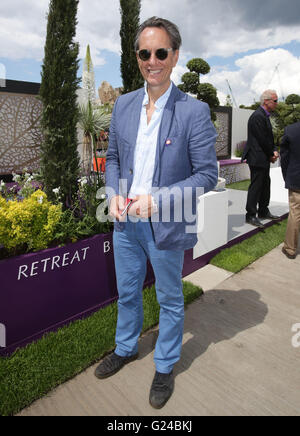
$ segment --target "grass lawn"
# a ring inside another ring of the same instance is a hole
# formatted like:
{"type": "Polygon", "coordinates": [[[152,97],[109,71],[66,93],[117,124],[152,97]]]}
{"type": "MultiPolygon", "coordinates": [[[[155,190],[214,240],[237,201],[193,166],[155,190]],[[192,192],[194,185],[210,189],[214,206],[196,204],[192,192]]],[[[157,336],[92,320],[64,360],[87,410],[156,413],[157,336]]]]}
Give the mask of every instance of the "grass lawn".
{"type": "Polygon", "coordinates": [[[227,190],[228,189],[232,189],[248,191],[249,186],[250,184],[250,180],[245,180],[243,181],[237,182],[230,184],[226,185],[227,190]]]}
{"type": "Polygon", "coordinates": [[[240,243],[222,251],[213,258],[210,262],[211,264],[229,271],[236,273],[238,272],[279,245],[284,241],[286,230],[287,220],[282,221],[260,232],[248,239],[240,243]]]}
{"type": "MultiPolygon", "coordinates": [[[[15,414],[57,386],[72,378],[97,361],[114,348],[114,342],[117,317],[117,303],[113,303],[84,320],[80,320],[60,329],[58,332],[45,335],[42,339],[29,345],[25,348],[18,350],[9,358],[0,358],[0,416],[7,416],[15,414]]],[[[144,291],[144,319],[143,332],[159,323],[159,306],[156,300],[155,288],[153,287],[144,291]]],[[[202,294],[202,290],[190,283],[183,282],[184,301],[186,305],[190,303],[202,294]]]]}

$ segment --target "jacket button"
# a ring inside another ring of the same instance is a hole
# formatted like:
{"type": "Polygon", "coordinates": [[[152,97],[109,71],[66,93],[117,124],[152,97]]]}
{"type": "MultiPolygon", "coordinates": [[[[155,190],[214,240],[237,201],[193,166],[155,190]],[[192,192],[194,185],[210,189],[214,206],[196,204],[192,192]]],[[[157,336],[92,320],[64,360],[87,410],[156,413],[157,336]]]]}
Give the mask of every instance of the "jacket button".
{"type": "Polygon", "coordinates": [[[131,175],[133,174],[133,170],[131,168],[129,171],[131,175]]]}

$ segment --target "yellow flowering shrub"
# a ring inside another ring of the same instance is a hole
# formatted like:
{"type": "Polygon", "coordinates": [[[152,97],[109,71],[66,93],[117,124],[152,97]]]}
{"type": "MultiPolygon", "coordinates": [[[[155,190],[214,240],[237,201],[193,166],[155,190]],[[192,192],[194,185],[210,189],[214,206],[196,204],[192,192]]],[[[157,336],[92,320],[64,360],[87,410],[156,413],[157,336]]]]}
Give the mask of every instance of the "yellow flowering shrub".
{"type": "Polygon", "coordinates": [[[0,194],[0,242],[6,249],[10,250],[27,245],[28,250],[36,251],[47,248],[54,238],[55,229],[62,216],[62,210],[60,205],[54,205],[47,200],[46,194],[42,191],[38,190],[29,197],[21,201],[6,201],[0,194]]]}

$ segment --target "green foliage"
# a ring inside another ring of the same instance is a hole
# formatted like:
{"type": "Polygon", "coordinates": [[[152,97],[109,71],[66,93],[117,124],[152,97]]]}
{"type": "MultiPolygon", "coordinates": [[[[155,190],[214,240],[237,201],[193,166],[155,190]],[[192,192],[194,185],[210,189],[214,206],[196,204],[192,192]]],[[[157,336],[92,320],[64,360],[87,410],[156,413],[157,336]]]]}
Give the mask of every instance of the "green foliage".
{"type": "Polygon", "coordinates": [[[197,73],[193,72],[188,72],[184,74],[183,75],[181,79],[183,83],[182,87],[181,89],[185,92],[189,92],[193,94],[197,94],[198,90],[199,82],[199,76],[197,73]]]}
{"type": "Polygon", "coordinates": [[[203,83],[198,86],[198,99],[199,99],[206,102],[211,108],[217,107],[219,105],[219,101],[217,96],[217,92],[216,88],[212,85],[208,83],[203,83]]]}
{"type": "Polygon", "coordinates": [[[35,251],[47,248],[54,237],[56,227],[61,218],[62,213],[60,205],[54,205],[49,202],[45,193],[40,190],[38,190],[22,201],[14,200],[7,201],[0,195],[0,240],[6,250],[12,255],[16,254],[21,249],[28,251],[35,251]]]}
{"type": "Polygon", "coordinates": [[[207,62],[200,58],[194,58],[187,63],[187,68],[191,71],[184,74],[181,79],[183,83],[177,87],[184,92],[193,94],[197,96],[197,99],[206,102],[209,106],[211,110],[211,117],[214,122],[216,119],[216,115],[212,109],[219,106],[219,100],[217,96],[217,90],[211,84],[207,83],[200,84],[200,74],[206,75],[210,71],[210,67],[207,62]]]}
{"type": "Polygon", "coordinates": [[[231,107],[233,106],[232,101],[230,95],[227,95],[226,97],[226,101],[225,106],[227,107],[231,107]]]}
{"type": "Polygon", "coordinates": [[[143,87],[144,81],[139,69],[134,48],[134,44],[139,25],[139,17],[141,5],[141,0],[120,0],[121,26],[120,30],[121,44],[121,62],[120,67],[123,84],[123,94],[127,93],[143,87]]]}
{"type": "Polygon", "coordinates": [[[42,125],[44,137],[44,141],[41,145],[41,168],[45,189],[49,199],[54,199],[53,188],[61,187],[62,200],[64,208],[72,202],[77,189],[77,180],[79,173],[79,157],[77,149],[78,145],[76,128],[78,119],[77,94],[79,83],[77,76],[79,65],[78,57],[79,47],[74,41],[77,21],[76,17],[79,0],[51,0],[49,8],[44,60],[42,68],[42,79],[40,91],[40,96],[43,103],[42,125]]]}
{"type": "MultiPolygon", "coordinates": [[[[52,246],[60,246],[98,234],[111,232],[114,225],[107,219],[103,221],[97,219],[97,209],[105,201],[103,176],[99,174],[92,174],[79,180],[77,194],[73,202],[72,207],[62,210],[60,188],[55,188],[53,194],[55,198],[54,203],[48,201],[46,194],[37,188],[38,184],[27,174],[14,177],[20,183],[19,190],[9,191],[4,182],[0,182],[0,242],[5,247],[0,248],[0,259],[48,248],[52,246]],[[26,193],[25,198],[22,196],[26,193]]],[[[107,206],[104,210],[107,218],[108,213],[107,206]]]]}
{"type": "MultiPolygon", "coordinates": [[[[79,179],[79,187],[76,198],[73,203],[72,207],[63,211],[62,216],[56,228],[56,232],[53,238],[57,245],[63,245],[69,242],[75,242],[78,240],[102,233],[107,233],[113,230],[112,223],[109,221],[101,222],[97,220],[97,210],[100,205],[105,199],[105,195],[97,195],[99,190],[104,192],[104,182],[102,178],[92,173],[90,176],[79,179]]],[[[59,193],[56,200],[59,201],[59,193]]]]}
{"type": "Polygon", "coordinates": [[[198,75],[202,74],[203,75],[208,74],[210,71],[210,67],[208,63],[204,60],[200,58],[194,58],[187,63],[187,68],[192,72],[194,72],[198,74],[198,75]]]}
{"type": "Polygon", "coordinates": [[[261,105],[261,103],[260,102],[256,102],[251,105],[249,106],[246,106],[242,104],[239,106],[241,109],[245,109],[254,110],[254,111],[260,107],[261,105]]]}
{"type": "Polygon", "coordinates": [[[40,174],[32,174],[25,172],[21,174],[12,173],[13,177],[13,181],[17,184],[9,188],[6,185],[1,179],[0,182],[0,194],[7,200],[14,200],[18,199],[19,200],[27,198],[33,194],[37,189],[41,185],[37,182],[40,178],[40,174]]]}
{"type": "Polygon", "coordinates": [[[109,128],[111,119],[111,114],[107,110],[107,106],[104,110],[102,107],[93,108],[90,101],[85,105],[79,105],[79,118],[78,125],[83,131],[85,135],[97,136],[101,130],[105,130],[109,128]]]}
{"type": "MultiPolygon", "coordinates": [[[[83,146],[83,172],[89,176],[91,171],[92,161],[93,155],[96,159],[96,138],[99,137],[101,131],[108,130],[110,125],[111,115],[107,110],[107,108],[103,109],[100,107],[93,108],[90,100],[86,105],[79,106],[79,126],[83,131],[84,135],[83,146]]],[[[99,174],[99,171],[96,172],[99,174]]],[[[100,180],[97,181],[100,183],[100,180]]]]}
{"type": "Polygon", "coordinates": [[[291,94],[286,98],[285,103],[288,105],[295,105],[300,104],[300,96],[296,94],[291,94]]]}
{"type": "MultiPolygon", "coordinates": [[[[275,144],[280,145],[281,139],[284,133],[284,129],[289,125],[300,121],[300,104],[296,104],[292,103],[288,104],[280,102],[278,105],[274,114],[275,115],[271,117],[271,121],[273,129],[275,144]]],[[[292,99],[287,98],[287,101],[297,101],[297,99],[291,98],[292,99]]]]}

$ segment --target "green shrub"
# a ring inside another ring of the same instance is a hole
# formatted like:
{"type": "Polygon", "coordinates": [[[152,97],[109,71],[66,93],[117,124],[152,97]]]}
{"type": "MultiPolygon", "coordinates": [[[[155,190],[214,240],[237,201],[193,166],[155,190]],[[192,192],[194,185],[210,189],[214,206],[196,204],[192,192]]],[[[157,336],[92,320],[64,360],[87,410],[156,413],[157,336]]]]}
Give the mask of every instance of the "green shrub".
{"type": "Polygon", "coordinates": [[[39,189],[23,201],[14,200],[7,201],[0,195],[0,240],[4,247],[13,254],[26,245],[27,250],[36,251],[47,248],[54,237],[56,227],[61,218],[62,211],[60,205],[54,205],[49,202],[45,193],[39,189]]]}

